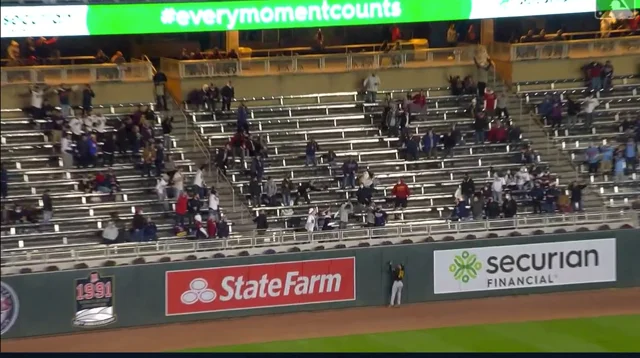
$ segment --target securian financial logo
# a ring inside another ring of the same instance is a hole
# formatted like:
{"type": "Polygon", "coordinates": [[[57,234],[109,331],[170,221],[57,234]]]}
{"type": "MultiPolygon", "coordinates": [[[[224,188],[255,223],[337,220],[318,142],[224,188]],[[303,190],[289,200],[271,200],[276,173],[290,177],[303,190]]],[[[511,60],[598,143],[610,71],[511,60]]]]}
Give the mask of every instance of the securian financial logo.
{"type": "Polygon", "coordinates": [[[449,266],[449,270],[453,275],[454,279],[466,283],[478,276],[478,272],[482,269],[482,263],[480,262],[475,254],[471,254],[467,251],[463,251],[460,255],[455,255],[453,263],[449,266]]]}

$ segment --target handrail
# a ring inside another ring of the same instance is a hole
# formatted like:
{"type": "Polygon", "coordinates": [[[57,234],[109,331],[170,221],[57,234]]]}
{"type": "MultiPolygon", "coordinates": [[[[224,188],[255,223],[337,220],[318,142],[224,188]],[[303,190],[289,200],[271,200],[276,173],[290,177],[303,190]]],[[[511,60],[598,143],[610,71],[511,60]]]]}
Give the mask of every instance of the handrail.
{"type": "Polygon", "coordinates": [[[211,153],[209,149],[202,140],[196,131],[193,131],[194,138],[193,141],[193,147],[194,151],[197,147],[200,150],[207,160],[207,168],[208,173],[211,173],[211,164],[212,162],[211,153]]]}
{"type": "Polygon", "coordinates": [[[423,240],[428,237],[461,234],[474,234],[500,230],[530,230],[544,228],[620,223],[630,223],[637,228],[639,211],[635,210],[612,210],[593,213],[588,212],[567,214],[526,216],[504,219],[454,222],[450,221],[430,224],[410,223],[385,227],[364,228],[341,230],[306,232],[297,232],[293,230],[268,230],[265,236],[260,236],[194,241],[170,240],[148,243],[134,243],[116,244],[108,246],[100,245],[86,248],[76,247],[68,249],[64,246],[53,246],[48,249],[40,247],[36,250],[22,248],[2,250],[3,258],[2,267],[12,267],[43,263],[86,261],[101,257],[109,257],[113,259],[151,255],[160,255],[240,249],[286,245],[298,245],[333,242],[388,240],[399,242],[403,239],[410,238],[423,240]],[[66,250],[68,257],[63,256],[66,250]]]}

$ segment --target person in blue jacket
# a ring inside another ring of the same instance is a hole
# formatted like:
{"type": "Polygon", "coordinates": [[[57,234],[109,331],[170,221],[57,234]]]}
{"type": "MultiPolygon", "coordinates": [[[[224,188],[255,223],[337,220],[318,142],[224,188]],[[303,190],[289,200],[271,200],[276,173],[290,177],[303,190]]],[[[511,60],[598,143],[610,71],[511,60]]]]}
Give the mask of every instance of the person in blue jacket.
{"type": "Polygon", "coordinates": [[[550,116],[553,108],[553,100],[551,96],[547,95],[543,101],[538,105],[538,111],[541,116],[547,118],[550,116]]]}
{"type": "Polygon", "coordinates": [[[427,158],[436,157],[436,149],[439,142],[439,137],[432,129],[428,129],[430,130],[423,136],[422,141],[422,151],[426,154],[427,158]]]}
{"type": "Polygon", "coordinates": [[[625,156],[627,164],[627,165],[631,171],[635,170],[637,156],[636,145],[633,140],[632,138],[629,138],[627,143],[625,147],[625,156]]]}
{"type": "Polygon", "coordinates": [[[306,157],[305,158],[305,166],[307,166],[311,165],[316,166],[317,164],[316,157],[316,153],[319,149],[319,147],[316,141],[312,139],[310,139],[306,146],[305,153],[306,157]]]}
{"type": "Polygon", "coordinates": [[[619,182],[624,180],[625,172],[627,165],[627,164],[626,160],[622,154],[623,153],[618,153],[618,157],[616,159],[614,170],[614,180],[615,182],[619,182]]]}
{"type": "Polygon", "coordinates": [[[245,102],[240,102],[240,103],[237,109],[237,131],[240,132],[244,132],[248,134],[249,133],[248,110],[248,109],[244,103],[245,102]]]}
{"type": "Polygon", "coordinates": [[[456,205],[453,210],[451,219],[454,221],[461,220],[459,221],[466,220],[469,216],[469,211],[467,207],[467,203],[463,200],[456,199],[456,205]]]}
{"type": "Polygon", "coordinates": [[[382,206],[377,206],[374,212],[374,226],[379,227],[385,226],[386,225],[387,217],[387,213],[380,207],[382,206]]]}
{"type": "Polygon", "coordinates": [[[2,198],[6,198],[8,194],[8,180],[9,182],[8,176],[8,172],[6,168],[4,163],[1,163],[1,181],[0,179],[1,185],[1,196],[2,198]]]}

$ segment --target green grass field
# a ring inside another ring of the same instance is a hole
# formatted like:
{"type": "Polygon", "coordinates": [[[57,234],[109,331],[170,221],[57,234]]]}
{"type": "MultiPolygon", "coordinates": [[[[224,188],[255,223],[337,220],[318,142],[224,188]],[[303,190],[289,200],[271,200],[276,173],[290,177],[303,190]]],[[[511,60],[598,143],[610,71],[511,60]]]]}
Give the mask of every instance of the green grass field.
{"type": "Polygon", "coordinates": [[[357,335],[288,341],[281,341],[256,344],[190,349],[185,352],[636,352],[640,351],[640,315],[627,315],[592,318],[469,326],[386,333],[357,335]]]}

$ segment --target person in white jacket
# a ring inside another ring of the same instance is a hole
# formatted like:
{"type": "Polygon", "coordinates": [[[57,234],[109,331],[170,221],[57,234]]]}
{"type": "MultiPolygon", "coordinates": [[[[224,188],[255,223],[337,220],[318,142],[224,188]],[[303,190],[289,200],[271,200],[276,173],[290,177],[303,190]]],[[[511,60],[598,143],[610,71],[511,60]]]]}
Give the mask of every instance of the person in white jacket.
{"type": "Polygon", "coordinates": [[[173,186],[175,190],[174,194],[176,199],[177,199],[184,190],[184,178],[182,174],[182,168],[178,168],[176,172],[173,177],[173,186]]]}
{"type": "Polygon", "coordinates": [[[206,165],[201,165],[199,169],[198,169],[194,178],[194,182],[193,183],[195,187],[196,185],[197,192],[201,198],[205,198],[205,188],[206,188],[204,180],[204,170],[206,169],[206,165]]]}
{"type": "Polygon", "coordinates": [[[585,116],[585,125],[590,128],[592,127],[593,119],[593,113],[596,107],[597,107],[601,104],[600,103],[597,98],[595,98],[593,94],[590,94],[585,100],[583,103],[585,116]]]}
{"type": "Polygon", "coordinates": [[[366,97],[365,101],[368,103],[375,103],[377,94],[380,84],[380,80],[378,76],[373,72],[370,76],[365,79],[363,84],[366,92],[366,97]]]}
{"type": "Polygon", "coordinates": [[[216,220],[217,222],[220,216],[219,209],[219,198],[217,195],[217,193],[213,187],[212,187],[210,191],[209,200],[209,215],[214,217],[215,222],[216,220]]]}
{"type": "Polygon", "coordinates": [[[491,187],[493,200],[499,203],[503,202],[502,201],[502,196],[503,188],[506,184],[505,180],[502,176],[501,178],[497,173],[495,174],[494,175],[494,179],[491,187]]]}
{"type": "Polygon", "coordinates": [[[529,190],[532,188],[531,181],[531,177],[526,167],[522,167],[518,173],[516,173],[516,184],[519,190],[529,190]]]}
{"type": "Polygon", "coordinates": [[[107,119],[104,115],[99,113],[95,113],[90,116],[90,117],[92,121],[92,126],[95,131],[96,131],[97,135],[98,141],[104,141],[104,136],[106,129],[106,123],[107,119]]]}
{"type": "Polygon", "coordinates": [[[62,134],[61,143],[61,156],[63,164],[63,168],[67,169],[71,169],[73,166],[73,150],[71,141],[68,136],[66,132],[62,134]]]}
{"type": "Polygon", "coordinates": [[[310,234],[316,229],[316,213],[314,208],[309,208],[309,213],[306,220],[305,227],[306,231],[310,234]]]}
{"type": "Polygon", "coordinates": [[[83,132],[82,127],[83,123],[80,119],[76,117],[72,117],[69,121],[69,123],[68,124],[73,135],[73,140],[76,141],[80,140],[81,135],[82,136],[83,132]]]}
{"type": "Polygon", "coordinates": [[[168,185],[167,181],[165,178],[166,175],[158,179],[155,189],[159,203],[163,206],[163,210],[168,213],[170,210],[169,204],[167,200],[166,189],[168,185]]]}

